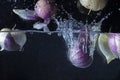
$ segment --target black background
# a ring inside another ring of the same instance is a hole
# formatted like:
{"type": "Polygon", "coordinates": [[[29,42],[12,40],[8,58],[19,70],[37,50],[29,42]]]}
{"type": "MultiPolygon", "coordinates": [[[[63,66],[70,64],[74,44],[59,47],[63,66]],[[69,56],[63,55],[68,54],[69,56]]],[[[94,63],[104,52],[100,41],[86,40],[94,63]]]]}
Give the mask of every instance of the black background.
{"type": "MultiPolygon", "coordinates": [[[[106,62],[103,57],[99,55],[101,53],[96,49],[96,50],[94,54],[94,60],[92,64],[89,68],[83,69],[77,68],[72,65],[67,58],[67,49],[65,45],[65,42],[62,37],[58,37],[57,34],[49,35],[45,34],[31,33],[27,33],[28,40],[25,46],[24,47],[23,51],[19,52],[8,52],[6,51],[0,52],[0,80],[120,80],[120,62],[119,60],[115,60],[110,63],[111,64],[106,64],[106,62]]],[[[16,24],[18,28],[25,29],[32,29],[32,24],[35,22],[27,22],[22,20],[11,11],[14,7],[15,6],[17,6],[17,8],[33,8],[33,0],[30,1],[26,0],[24,4],[23,5],[24,0],[17,0],[17,3],[13,4],[13,2],[9,2],[4,0],[0,0],[0,27],[9,27],[11,28],[16,24]]],[[[102,14],[99,19],[106,14],[111,11],[113,11],[113,13],[108,19],[103,22],[102,28],[103,32],[108,31],[109,27],[109,26],[113,26],[112,31],[114,32],[118,32],[120,31],[119,26],[119,21],[120,21],[118,8],[120,4],[119,5],[120,0],[109,0],[109,3],[105,9],[104,9],[102,14]]],[[[55,1],[58,5],[59,8],[61,4],[65,7],[65,8],[73,17],[79,21],[79,19],[83,20],[84,21],[85,19],[81,17],[76,17],[81,15],[85,17],[87,16],[85,15],[80,13],[77,9],[75,5],[77,4],[72,1],[73,0],[57,0],[55,1]]],[[[62,15],[63,18],[67,18],[65,14],[61,13],[57,15],[62,15]]],[[[87,18],[91,21],[93,17],[94,17],[96,13],[93,13],[94,15],[91,15],[92,17],[87,18]]]]}

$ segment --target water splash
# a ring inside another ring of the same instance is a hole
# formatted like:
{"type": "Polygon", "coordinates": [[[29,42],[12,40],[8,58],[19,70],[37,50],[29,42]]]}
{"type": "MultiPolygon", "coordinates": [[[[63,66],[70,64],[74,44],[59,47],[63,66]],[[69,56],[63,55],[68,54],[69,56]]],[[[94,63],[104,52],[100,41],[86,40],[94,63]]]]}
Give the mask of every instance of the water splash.
{"type": "MultiPolygon", "coordinates": [[[[86,68],[90,66],[92,62],[95,49],[96,44],[99,34],[100,32],[101,34],[101,26],[104,20],[106,20],[112,13],[113,12],[109,13],[99,21],[94,20],[89,24],[86,20],[86,23],[84,23],[81,21],[79,22],[70,16],[69,19],[63,19],[62,21],[62,19],[58,21],[58,26],[57,31],[60,31],[65,41],[68,48],[67,56],[70,62],[75,66],[79,68],[86,68]],[[87,37],[79,37],[80,34],[85,34],[83,35],[87,37]],[[84,40],[77,41],[81,38],[81,39],[85,39],[84,40]],[[80,45],[76,47],[75,47],[78,43],[80,45]],[[82,43],[81,41],[83,41],[83,43],[84,43],[86,44],[81,44],[82,43]],[[80,52],[79,51],[79,50],[83,52],[82,53],[80,52]],[[88,42],[85,42],[86,40],[88,42]],[[86,60],[87,58],[88,60],[88,61],[86,60]],[[79,47],[82,46],[81,48],[79,47]],[[83,56],[85,57],[80,57],[83,56]],[[80,48],[77,48],[78,47],[80,48]]],[[[100,16],[101,14],[100,12],[96,17],[96,18],[100,16]]]]}
{"type": "Polygon", "coordinates": [[[91,53],[90,55],[93,55],[93,53],[95,45],[97,38],[97,34],[95,33],[100,31],[100,27],[101,23],[100,25],[96,24],[93,26],[86,24],[81,23],[83,22],[77,22],[76,20],[70,19],[69,20],[65,20],[60,22],[59,25],[58,30],[61,31],[62,35],[65,40],[68,47],[68,49],[72,48],[78,39],[79,32],[80,33],[84,33],[89,36],[90,36],[90,40],[91,46],[90,44],[91,50],[90,49],[91,53]],[[90,28],[87,28],[88,30],[87,32],[86,29],[86,27],[88,27],[90,28]]]}
{"type": "MultiPolygon", "coordinates": [[[[103,21],[109,17],[112,13],[112,12],[109,13],[99,21],[96,21],[96,20],[100,15],[101,17],[101,12],[98,12],[97,15],[94,20],[90,23],[89,24],[86,18],[86,23],[85,23],[81,21],[79,21],[79,22],[72,17],[72,15],[70,15],[64,8],[62,4],[61,6],[62,12],[60,13],[64,12],[63,13],[67,14],[68,18],[69,19],[62,19],[61,15],[60,18],[59,16],[60,20],[57,20],[54,16],[55,21],[58,26],[57,30],[55,31],[51,31],[45,32],[37,30],[21,30],[24,32],[31,32],[46,33],[58,33],[58,35],[62,35],[66,42],[68,49],[71,49],[74,45],[78,39],[78,35],[81,33],[84,33],[90,37],[89,41],[90,47],[89,45],[90,50],[89,51],[90,55],[93,55],[95,48],[96,41],[98,36],[98,33],[102,32],[101,31],[101,26],[103,21]]],[[[17,2],[19,1],[15,0],[8,0],[8,2],[18,3],[17,2]]],[[[22,1],[25,3],[27,0],[22,1]]],[[[34,4],[33,2],[32,6],[34,4]]],[[[87,46],[86,44],[85,48],[87,46]]],[[[85,51],[84,49],[83,51],[85,51]]]]}

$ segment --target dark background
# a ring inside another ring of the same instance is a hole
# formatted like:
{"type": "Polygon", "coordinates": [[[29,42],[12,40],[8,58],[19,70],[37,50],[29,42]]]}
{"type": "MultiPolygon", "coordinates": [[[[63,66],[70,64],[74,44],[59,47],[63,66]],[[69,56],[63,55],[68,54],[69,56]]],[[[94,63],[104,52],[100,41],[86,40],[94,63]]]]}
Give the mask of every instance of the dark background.
{"type": "MultiPolygon", "coordinates": [[[[98,54],[100,54],[99,49],[98,51],[96,47],[96,50],[94,54],[94,60],[92,64],[89,68],[83,69],[77,68],[72,65],[67,58],[67,49],[65,45],[65,42],[62,37],[58,37],[57,34],[49,35],[45,34],[31,33],[27,33],[27,36],[28,40],[25,46],[24,47],[23,51],[19,52],[8,52],[6,51],[0,52],[0,80],[120,80],[120,62],[119,60],[115,60],[110,63],[111,64],[106,64],[106,62],[103,57],[98,54]]],[[[0,27],[9,27],[11,28],[16,24],[18,28],[25,29],[32,29],[32,24],[35,22],[27,22],[22,20],[12,12],[12,10],[15,6],[18,8],[27,8],[25,7],[32,9],[34,4],[33,5],[33,0],[30,1],[26,0],[24,4],[24,0],[17,0],[17,3],[15,3],[11,0],[11,2],[4,0],[0,0],[0,27]]],[[[108,31],[109,27],[112,26],[112,31],[114,32],[118,32],[120,31],[119,27],[120,15],[118,9],[120,0],[109,0],[109,4],[107,6],[103,11],[102,15],[97,19],[99,20],[103,16],[109,12],[113,11],[113,12],[110,17],[106,20],[104,22],[102,26],[102,31],[104,32],[108,31]]],[[[80,19],[84,21],[87,16],[85,14],[81,14],[77,9],[75,5],[77,4],[72,1],[73,0],[56,0],[55,2],[57,3],[59,8],[60,8],[61,3],[67,11],[77,20],[79,21],[80,19]],[[79,17],[82,15],[84,17],[79,17]]],[[[93,15],[90,15],[88,19],[90,22],[95,17],[96,13],[93,13],[93,15]]],[[[66,14],[60,13],[61,17],[66,18],[66,14]]]]}

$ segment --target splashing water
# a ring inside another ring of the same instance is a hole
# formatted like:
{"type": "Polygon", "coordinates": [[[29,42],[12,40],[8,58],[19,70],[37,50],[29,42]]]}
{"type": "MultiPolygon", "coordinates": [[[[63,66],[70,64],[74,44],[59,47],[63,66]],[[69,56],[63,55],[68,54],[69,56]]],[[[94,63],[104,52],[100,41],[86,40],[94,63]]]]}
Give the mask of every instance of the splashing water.
{"type": "MultiPolygon", "coordinates": [[[[67,43],[68,47],[72,46],[77,39],[77,35],[75,34],[79,34],[81,32],[85,32],[87,26],[88,32],[89,34],[90,32],[91,38],[90,36],[90,40],[94,41],[93,37],[94,37],[95,34],[101,31],[101,26],[103,21],[108,18],[109,15],[111,15],[111,13],[109,13],[103,18],[98,22],[95,21],[97,20],[93,20],[89,25],[86,21],[86,24],[85,24],[81,21],[79,22],[73,18],[72,17],[68,12],[67,14],[67,12],[64,8],[62,4],[61,6],[62,10],[69,16],[69,19],[66,19],[62,20],[62,19],[58,21],[59,20],[55,19],[58,26],[57,30],[56,31],[46,32],[47,33],[56,33],[57,31],[58,34],[62,34],[64,39],[65,39],[66,43],[67,43]]],[[[46,33],[41,31],[35,30],[26,30],[22,32],[35,32],[46,33]]],[[[17,3],[19,0],[6,0],[9,2],[17,3]]],[[[101,12],[97,13],[97,15],[95,19],[101,15],[101,12]]],[[[28,0],[23,0],[23,2],[25,2],[28,0]]]]}
{"type": "MultiPolygon", "coordinates": [[[[95,47],[96,39],[97,41],[97,36],[100,32],[101,30],[101,26],[103,21],[108,18],[109,14],[110,15],[112,14],[110,13],[108,14],[98,22],[95,21],[95,20],[89,24],[87,23],[85,24],[81,21],[79,22],[72,18],[68,19],[61,20],[57,23],[59,23],[57,31],[60,31],[62,33],[63,37],[65,40],[67,44],[68,48],[71,48],[76,41],[77,41],[79,33],[89,33],[91,43],[93,43],[91,47],[94,48],[95,47]],[[86,27],[88,31],[87,32],[85,31],[86,29],[86,27]]],[[[93,48],[92,52],[94,50],[93,48]]]]}
{"type": "MultiPolygon", "coordinates": [[[[57,33],[58,35],[62,35],[66,43],[68,50],[68,51],[67,55],[70,60],[73,61],[73,66],[74,64],[74,60],[79,62],[76,63],[76,61],[75,64],[75,66],[80,67],[81,67],[80,65],[81,64],[77,64],[78,63],[81,63],[82,65],[81,61],[82,60],[75,60],[74,59],[78,59],[81,57],[77,57],[81,55],[86,57],[88,57],[84,59],[82,56],[83,60],[82,59],[83,63],[84,61],[83,65],[85,65],[85,66],[81,66],[86,68],[93,62],[90,62],[93,60],[93,56],[95,48],[96,43],[98,36],[101,31],[101,28],[102,22],[110,16],[112,12],[109,13],[99,21],[96,21],[96,20],[101,14],[101,12],[97,13],[97,15],[94,20],[90,23],[89,24],[86,19],[86,22],[87,23],[85,23],[81,21],[79,21],[79,22],[72,17],[72,15],[71,15],[66,11],[62,5],[61,6],[63,13],[67,14],[68,19],[62,19],[62,16],[58,17],[61,19],[59,20],[58,20],[54,17],[55,22],[57,25],[58,26],[56,30],[55,31],[51,31],[45,32],[37,30],[23,30],[21,31],[26,32],[35,33],[33,32],[42,33],[46,33],[50,34],[53,33],[57,33]],[[79,55],[78,52],[76,56],[77,49],[79,51],[79,55]],[[73,58],[73,54],[74,55],[76,55],[75,58],[73,58]],[[84,36],[79,36],[82,34],[84,34],[84,36]],[[76,46],[77,44],[77,48],[76,50],[76,46]],[[88,60],[88,61],[85,60],[89,59],[88,60]],[[89,62],[87,63],[85,63],[85,62],[89,62]],[[72,51],[73,53],[70,52],[72,51]],[[88,65],[86,64],[90,64],[88,65]],[[82,43],[84,44],[81,44],[82,43]],[[71,57],[72,56],[72,59],[71,57]]],[[[9,0],[7,1],[15,3],[18,1],[16,0],[9,0]]],[[[26,0],[23,1],[26,2],[26,0]]],[[[30,7],[29,5],[28,8],[30,7]]],[[[120,10],[119,8],[118,10],[120,10]]]]}
{"type": "Polygon", "coordinates": [[[111,14],[110,12],[109,14],[108,14],[103,18],[99,21],[97,23],[94,19],[89,25],[86,21],[86,23],[85,25],[82,21],[80,22],[79,22],[74,19],[70,17],[69,19],[60,20],[58,23],[59,23],[58,28],[57,30],[61,32],[64,39],[68,48],[67,56],[70,62],[75,66],[79,68],[86,68],[90,66],[93,60],[93,58],[95,47],[99,34],[101,31],[101,26],[103,21],[108,18],[111,14]],[[79,36],[82,34],[83,34],[83,36],[79,36]]]}

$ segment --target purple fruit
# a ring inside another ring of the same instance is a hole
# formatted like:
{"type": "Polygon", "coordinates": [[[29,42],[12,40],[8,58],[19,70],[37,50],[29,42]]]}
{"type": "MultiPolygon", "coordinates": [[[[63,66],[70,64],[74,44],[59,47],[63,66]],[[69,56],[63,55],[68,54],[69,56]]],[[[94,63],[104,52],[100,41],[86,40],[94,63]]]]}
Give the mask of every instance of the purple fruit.
{"type": "Polygon", "coordinates": [[[90,66],[93,60],[92,56],[89,55],[89,49],[88,45],[89,47],[88,40],[89,39],[88,36],[84,33],[80,33],[78,38],[78,42],[77,40],[73,47],[70,48],[68,56],[69,59],[73,65],[79,68],[86,68],[90,66]]]}
{"type": "Polygon", "coordinates": [[[1,32],[0,35],[0,39],[1,37],[0,42],[0,47],[1,47],[0,51],[4,50],[9,51],[20,51],[23,47],[26,42],[27,38],[26,39],[26,34],[23,32],[18,32],[21,31],[17,29],[13,30],[17,32],[11,32],[12,30],[8,28],[4,28],[0,30],[5,32],[1,32]]]}
{"type": "Polygon", "coordinates": [[[37,15],[38,16],[43,19],[46,19],[51,17],[55,12],[55,5],[51,2],[48,0],[40,0],[36,3],[35,7],[35,11],[37,15]]]}
{"type": "Polygon", "coordinates": [[[108,44],[112,53],[117,57],[120,58],[120,33],[110,33],[109,35],[109,39],[108,44]]]}

